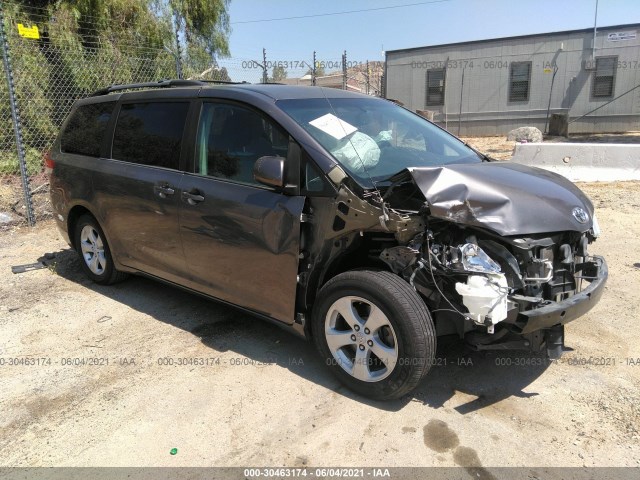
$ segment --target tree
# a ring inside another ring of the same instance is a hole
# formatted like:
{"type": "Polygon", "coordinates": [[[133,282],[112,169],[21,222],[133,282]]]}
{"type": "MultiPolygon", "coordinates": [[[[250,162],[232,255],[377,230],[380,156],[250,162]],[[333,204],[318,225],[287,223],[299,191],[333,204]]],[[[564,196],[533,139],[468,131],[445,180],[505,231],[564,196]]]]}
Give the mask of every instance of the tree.
{"type": "Polygon", "coordinates": [[[277,83],[287,78],[288,74],[286,70],[283,66],[277,65],[273,67],[272,76],[269,80],[269,82],[273,82],[277,83]]]}
{"type": "MultiPolygon", "coordinates": [[[[316,62],[316,77],[326,76],[324,65],[319,62],[316,62]]],[[[306,71],[305,75],[312,75],[313,73],[312,69],[310,68],[306,71]]]]}
{"type": "MultiPolygon", "coordinates": [[[[122,46],[143,45],[147,48],[163,48],[164,43],[172,37],[171,24],[165,13],[156,6],[157,0],[63,0],[57,1],[53,0],[49,2],[48,12],[51,19],[55,19],[51,24],[55,24],[60,15],[67,17],[68,40],[73,36],[79,37],[84,48],[94,48],[100,44],[108,43],[118,47],[122,46]]],[[[57,31],[58,40],[65,35],[61,31],[57,31]]]]}
{"type": "Polygon", "coordinates": [[[228,39],[230,31],[228,8],[230,0],[168,0],[171,8],[176,17],[179,29],[184,36],[186,43],[190,45],[199,45],[211,55],[229,56],[229,46],[228,39]]]}
{"type": "Polygon", "coordinates": [[[113,45],[118,46],[144,45],[144,48],[163,48],[176,45],[175,31],[177,27],[182,52],[200,50],[206,52],[211,58],[228,56],[230,28],[228,10],[230,0],[29,0],[47,6],[51,18],[56,18],[59,13],[68,13],[75,21],[75,27],[71,33],[81,36],[84,47],[89,48],[99,40],[106,40],[113,45]]]}
{"type": "Polygon", "coordinates": [[[214,68],[211,74],[212,78],[212,79],[220,81],[229,82],[233,81],[232,80],[227,71],[226,67],[219,68],[221,69],[214,68]]]}
{"type": "Polygon", "coordinates": [[[199,74],[192,77],[191,78],[202,80],[209,80],[225,82],[231,82],[232,80],[226,68],[226,67],[219,68],[215,65],[210,67],[199,74]]]}
{"type": "MultiPolygon", "coordinates": [[[[144,82],[176,77],[176,41],[175,26],[177,22],[184,76],[195,76],[207,71],[203,78],[231,81],[226,69],[217,67],[216,57],[229,55],[229,0],[24,0],[20,2],[3,2],[2,7],[9,26],[18,23],[39,25],[41,38],[37,40],[26,40],[13,28],[6,30],[13,63],[16,94],[20,107],[25,147],[34,159],[34,172],[41,168],[40,153],[51,145],[60,126],[74,101],[110,84],[144,82]]],[[[9,116],[0,118],[0,172],[17,172],[17,155],[13,143],[13,130],[9,116]]],[[[0,105],[8,105],[8,89],[0,87],[0,105]]]]}

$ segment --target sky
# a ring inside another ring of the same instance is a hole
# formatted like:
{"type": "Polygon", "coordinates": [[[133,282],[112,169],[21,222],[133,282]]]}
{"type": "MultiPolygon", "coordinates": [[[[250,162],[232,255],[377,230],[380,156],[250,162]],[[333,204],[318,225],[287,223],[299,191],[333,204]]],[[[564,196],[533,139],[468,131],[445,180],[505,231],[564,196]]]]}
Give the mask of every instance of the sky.
{"type": "MultiPolygon", "coordinates": [[[[268,62],[311,63],[314,49],[317,61],[339,63],[345,49],[348,61],[384,60],[383,51],[411,47],[594,27],[595,0],[435,0],[427,1],[411,0],[231,0],[229,11],[231,26],[230,47],[232,58],[218,61],[221,65],[226,66],[234,80],[257,81],[262,73],[261,69],[251,64],[250,60],[262,61],[262,48],[266,49],[268,62]],[[340,12],[368,9],[380,9],[353,13],[326,15],[340,12]],[[264,20],[303,16],[314,17],[269,21],[264,20]],[[401,5],[411,5],[395,8],[387,8],[401,5]],[[241,76],[256,78],[237,78],[241,76]]],[[[606,26],[640,22],[640,0],[599,0],[597,25],[606,26]]],[[[296,69],[289,68],[289,77],[303,75],[304,67],[296,69]]]]}

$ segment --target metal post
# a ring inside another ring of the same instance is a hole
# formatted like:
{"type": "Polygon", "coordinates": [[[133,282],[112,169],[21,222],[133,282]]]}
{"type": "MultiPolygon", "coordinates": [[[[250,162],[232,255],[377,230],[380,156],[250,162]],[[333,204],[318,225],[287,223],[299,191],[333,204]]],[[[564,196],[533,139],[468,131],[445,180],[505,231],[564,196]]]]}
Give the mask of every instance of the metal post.
{"type": "Polygon", "coordinates": [[[347,90],[347,55],[346,50],[345,50],[342,57],[342,65],[343,73],[342,88],[343,90],[347,90]]]}
{"type": "Polygon", "coordinates": [[[179,80],[183,78],[182,59],[181,47],[179,37],[179,18],[177,13],[174,9],[174,27],[176,43],[176,72],[179,80]]]}
{"type": "Polygon", "coordinates": [[[15,95],[15,89],[7,39],[4,26],[4,13],[2,3],[0,3],[0,42],[2,50],[3,62],[8,86],[9,100],[12,116],[17,149],[18,158],[25,201],[27,219],[29,226],[35,226],[35,221],[27,169],[26,166],[25,155],[20,118],[19,111],[15,95]]]}
{"type": "Polygon", "coordinates": [[[316,51],[314,51],[313,54],[313,62],[312,71],[311,73],[312,77],[311,82],[312,86],[316,86],[316,51]]]}
{"type": "MultiPolygon", "coordinates": [[[[463,100],[464,78],[465,71],[465,67],[463,67],[462,76],[461,86],[460,97],[459,113],[458,120],[458,130],[457,135],[460,136],[461,130],[462,105],[463,100]]],[[[446,84],[445,87],[446,89],[446,84]]]]}
{"type": "Polygon", "coordinates": [[[550,112],[550,108],[552,97],[552,93],[555,77],[558,70],[558,68],[557,64],[554,64],[554,69],[551,84],[549,95],[547,112],[546,113],[545,124],[543,133],[546,134],[548,133],[547,127],[548,127],[549,116],[550,112]]]}
{"type": "Polygon", "coordinates": [[[370,75],[369,65],[369,61],[367,59],[366,64],[366,88],[365,90],[367,95],[369,95],[370,91],[370,83],[369,79],[370,75]]]}
{"type": "Polygon", "coordinates": [[[266,50],[267,49],[263,48],[263,82],[264,84],[268,83],[267,65],[266,54],[266,50]]]}
{"type": "MultiPolygon", "coordinates": [[[[447,94],[448,90],[447,85],[447,67],[449,63],[449,56],[447,56],[445,63],[443,79],[444,83],[443,104],[443,108],[445,121],[445,130],[448,130],[448,109],[447,94]]],[[[462,103],[462,99],[461,101],[460,103],[462,103]]],[[[428,72],[427,77],[428,79],[428,72]]]]}
{"type": "Polygon", "coordinates": [[[381,97],[386,99],[387,97],[387,87],[388,69],[388,65],[386,53],[383,48],[384,58],[384,64],[382,74],[380,78],[380,95],[381,97]]]}

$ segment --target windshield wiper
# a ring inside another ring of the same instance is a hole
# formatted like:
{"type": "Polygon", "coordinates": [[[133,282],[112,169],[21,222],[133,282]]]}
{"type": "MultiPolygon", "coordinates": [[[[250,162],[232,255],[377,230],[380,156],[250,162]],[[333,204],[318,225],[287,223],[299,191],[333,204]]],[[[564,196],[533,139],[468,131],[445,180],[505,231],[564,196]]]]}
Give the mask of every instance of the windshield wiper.
{"type": "Polygon", "coordinates": [[[491,162],[496,160],[483,153],[479,151],[470,145],[465,141],[460,139],[461,142],[468,148],[481,157],[483,163],[484,162],[491,162]]]}
{"type": "Polygon", "coordinates": [[[382,196],[383,200],[389,197],[396,187],[408,183],[414,183],[411,174],[406,168],[401,170],[387,178],[380,181],[388,184],[388,189],[385,185],[386,190],[382,196]]]}

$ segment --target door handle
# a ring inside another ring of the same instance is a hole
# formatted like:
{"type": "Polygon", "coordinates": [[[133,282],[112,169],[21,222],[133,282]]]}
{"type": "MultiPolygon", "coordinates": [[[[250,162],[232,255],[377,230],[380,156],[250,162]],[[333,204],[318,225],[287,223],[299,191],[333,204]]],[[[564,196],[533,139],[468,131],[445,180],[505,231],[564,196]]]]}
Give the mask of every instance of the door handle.
{"type": "Polygon", "coordinates": [[[155,186],[154,187],[154,192],[161,198],[167,198],[168,195],[173,195],[176,191],[168,185],[157,185],[155,186]]]}
{"type": "Polygon", "coordinates": [[[184,191],[182,193],[182,198],[187,201],[188,204],[192,205],[196,205],[196,204],[204,201],[205,200],[204,196],[198,193],[192,193],[184,191]]]}

